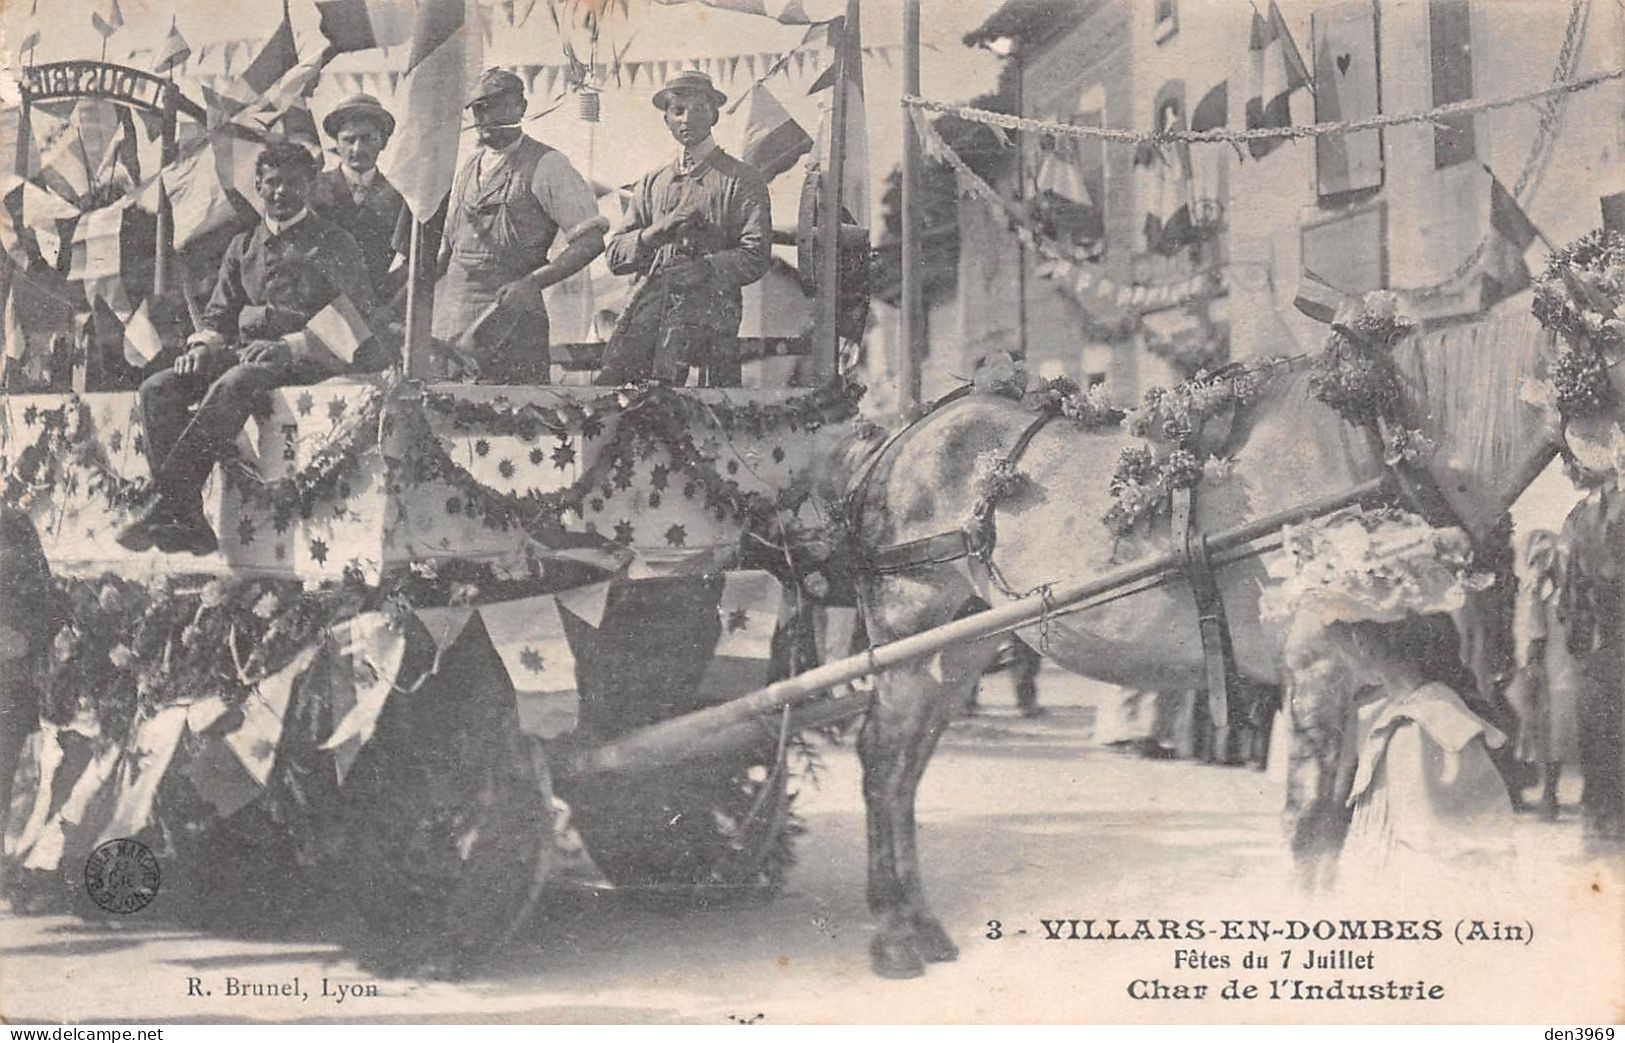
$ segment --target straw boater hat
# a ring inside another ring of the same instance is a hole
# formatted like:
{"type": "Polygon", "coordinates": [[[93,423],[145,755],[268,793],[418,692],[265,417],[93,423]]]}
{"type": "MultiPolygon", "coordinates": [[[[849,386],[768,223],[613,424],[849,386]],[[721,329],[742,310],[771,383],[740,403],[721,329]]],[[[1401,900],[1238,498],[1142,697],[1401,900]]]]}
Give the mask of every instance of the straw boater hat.
{"type": "Polygon", "coordinates": [[[712,80],[706,73],[696,70],[687,70],[670,77],[662,88],[653,95],[653,104],[664,112],[668,100],[673,93],[685,91],[701,93],[706,96],[713,106],[720,113],[727,100],[727,96],[715,87],[712,80]]]}
{"type": "Polygon", "coordinates": [[[330,137],[336,138],[345,121],[356,118],[370,119],[380,127],[386,140],[392,133],[396,125],[395,117],[373,96],[362,92],[348,98],[326,115],[322,124],[324,132],[330,137]]]}
{"type": "Polygon", "coordinates": [[[1393,622],[1412,616],[1454,612],[1464,606],[1468,594],[1491,586],[1494,577],[1471,571],[1471,548],[1467,536],[1458,528],[1433,528],[1417,515],[1394,509],[1365,511],[1348,507],[1320,520],[1284,529],[1281,553],[1266,558],[1266,568],[1274,582],[1265,588],[1260,600],[1261,614],[1268,619],[1286,619],[1314,612],[1323,623],[1364,621],[1393,622]]]}

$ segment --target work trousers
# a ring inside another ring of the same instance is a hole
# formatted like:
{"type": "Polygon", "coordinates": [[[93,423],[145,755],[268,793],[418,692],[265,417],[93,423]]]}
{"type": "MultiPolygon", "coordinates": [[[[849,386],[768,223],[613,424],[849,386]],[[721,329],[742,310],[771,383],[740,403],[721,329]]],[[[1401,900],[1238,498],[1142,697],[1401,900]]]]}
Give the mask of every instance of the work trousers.
{"type": "Polygon", "coordinates": [[[303,362],[279,365],[237,362],[228,357],[185,375],[169,368],[146,379],[139,388],[140,406],[148,460],[158,495],[180,506],[201,500],[201,489],[215,463],[224,457],[265,394],[277,387],[314,383],[327,375],[319,366],[303,362]],[[187,411],[197,402],[195,413],[187,411]]]}

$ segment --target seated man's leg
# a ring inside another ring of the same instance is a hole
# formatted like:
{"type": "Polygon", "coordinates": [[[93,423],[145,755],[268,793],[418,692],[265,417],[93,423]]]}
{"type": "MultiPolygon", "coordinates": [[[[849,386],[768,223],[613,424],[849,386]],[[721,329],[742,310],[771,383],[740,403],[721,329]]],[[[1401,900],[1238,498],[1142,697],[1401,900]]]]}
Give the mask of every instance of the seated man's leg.
{"type": "MultiPolygon", "coordinates": [[[[161,550],[211,554],[219,545],[202,509],[202,487],[215,463],[222,458],[253,411],[256,400],[267,391],[290,381],[293,375],[289,367],[244,363],[234,365],[211,383],[193,415],[153,473],[158,501],[143,521],[150,527],[149,537],[161,550]]],[[[132,549],[140,540],[139,522],[119,538],[132,549]]]]}

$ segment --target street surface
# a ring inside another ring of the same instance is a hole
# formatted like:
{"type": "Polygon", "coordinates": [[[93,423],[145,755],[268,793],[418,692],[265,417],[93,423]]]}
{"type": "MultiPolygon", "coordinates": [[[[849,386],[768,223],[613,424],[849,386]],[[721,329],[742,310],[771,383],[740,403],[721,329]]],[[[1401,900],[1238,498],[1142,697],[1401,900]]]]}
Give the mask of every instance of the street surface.
{"type": "Polygon", "coordinates": [[[1522,818],[1518,864],[1487,866],[1472,877],[1397,880],[1377,894],[1313,898],[1296,891],[1279,828],[1280,784],[1269,773],[1131,756],[1091,743],[1094,711],[1086,688],[1046,670],[1040,684],[1048,712],[1033,722],[1015,716],[1004,678],[990,680],[981,715],[954,725],[925,778],[918,803],[924,871],[934,908],[962,949],[961,959],[908,982],[881,981],[868,970],[870,924],[864,904],[864,829],[853,747],[824,748],[825,777],[797,803],[807,827],[786,892],[774,901],[677,914],[655,910],[624,893],[578,890],[559,896],[522,939],[478,978],[458,983],[369,979],[331,947],[216,939],[174,930],[89,925],[68,917],[0,918],[0,1004],[8,1021],[474,1021],[531,1022],[1084,1021],[1616,1021],[1625,1015],[1625,968],[1597,966],[1576,954],[1621,951],[1621,859],[1586,853],[1572,811],[1557,824],[1522,818]],[[1220,940],[1221,920],[1315,923],[1322,918],[1403,919],[1441,920],[1444,937],[1436,941],[1220,940]],[[1268,992],[1272,980],[1329,981],[1443,985],[1442,999],[1399,1001],[1224,999],[1220,993],[1230,980],[1268,992]],[[1118,920],[1125,936],[1140,919],[1201,920],[1205,940],[1048,941],[1042,920],[1118,920]],[[1453,935],[1461,918],[1533,925],[1534,942],[1456,943],[1453,935]],[[226,998],[226,978],[298,984],[302,997],[226,998]],[[1286,949],[1296,966],[1312,947],[1354,969],[1281,972],[1286,949]],[[330,991],[376,984],[378,995],[321,996],[324,977],[330,991]],[[1270,969],[1241,969],[1249,950],[1268,956],[1270,969]],[[188,978],[200,978],[210,997],[188,997],[188,978]]]}

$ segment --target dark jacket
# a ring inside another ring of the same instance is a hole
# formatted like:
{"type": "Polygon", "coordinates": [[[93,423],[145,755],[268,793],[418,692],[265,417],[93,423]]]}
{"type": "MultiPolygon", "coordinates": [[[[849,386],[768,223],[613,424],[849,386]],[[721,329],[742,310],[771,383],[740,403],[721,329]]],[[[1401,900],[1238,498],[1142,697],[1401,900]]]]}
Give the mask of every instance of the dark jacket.
{"type": "MultiPolygon", "coordinates": [[[[228,342],[281,338],[302,331],[308,321],[339,296],[345,296],[363,317],[372,314],[375,298],[356,239],[312,210],[295,225],[274,236],[265,222],[236,236],[226,250],[213,295],[204,310],[203,327],[219,334],[228,342]],[[264,315],[250,328],[239,328],[245,307],[264,308],[264,315]]],[[[377,368],[357,358],[357,369],[377,368]]]]}
{"type": "Polygon", "coordinates": [[[360,205],[355,202],[348,183],[339,167],[325,171],[318,177],[309,202],[311,209],[351,234],[360,248],[378,303],[385,304],[398,288],[388,276],[396,254],[392,239],[406,202],[381,173],[376,174],[360,205]]]}

